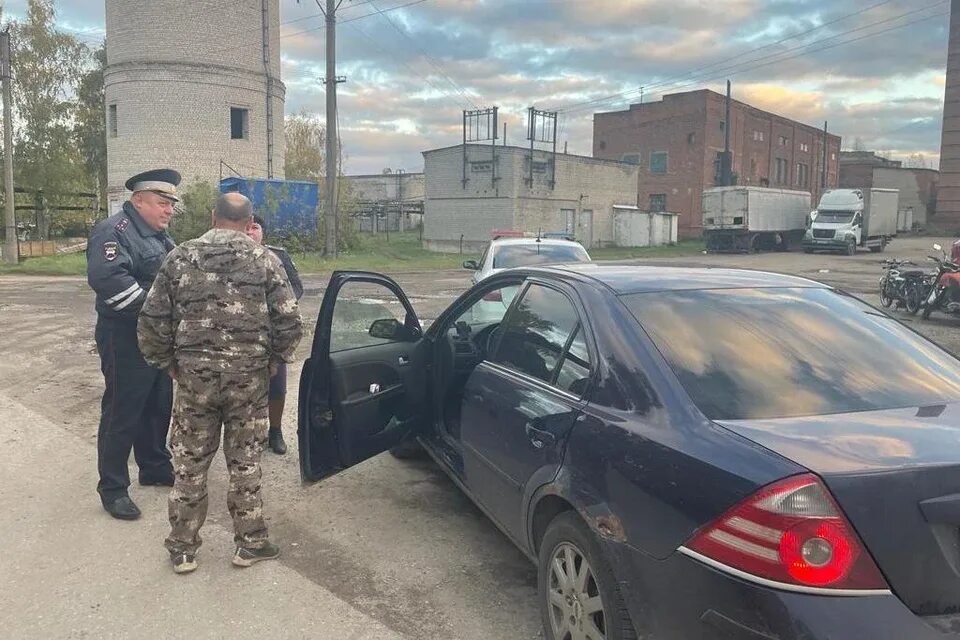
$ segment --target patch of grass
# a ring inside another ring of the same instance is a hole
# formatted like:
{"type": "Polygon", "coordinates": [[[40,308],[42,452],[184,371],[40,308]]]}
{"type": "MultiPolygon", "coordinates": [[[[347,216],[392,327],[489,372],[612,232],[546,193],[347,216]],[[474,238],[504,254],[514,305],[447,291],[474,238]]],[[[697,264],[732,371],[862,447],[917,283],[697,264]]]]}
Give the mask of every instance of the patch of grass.
{"type": "Polygon", "coordinates": [[[388,241],[386,234],[360,234],[360,247],[350,251],[342,251],[336,259],[326,259],[318,252],[296,253],[293,256],[300,273],[318,273],[339,270],[367,270],[381,272],[427,271],[460,268],[464,260],[479,258],[477,254],[451,254],[431,252],[421,248],[418,232],[390,233],[388,241]]]}
{"type": "Polygon", "coordinates": [[[628,248],[614,247],[599,249],[593,249],[589,252],[594,261],[622,260],[652,258],[662,258],[688,256],[700,254],[705,250],[705,245],[702,239],[694,239],[692,240],[683,240],[673,245],[669,245],[653,247],[646,247],[628,248]]]}
{"type": "Polygon", "coordinates": [[[5,263],[0,263],[0,274],[37,275],[86,275],[86,257],[84,252],[51,256],[26,258],[17,265],[9,265],[5,263]]]}

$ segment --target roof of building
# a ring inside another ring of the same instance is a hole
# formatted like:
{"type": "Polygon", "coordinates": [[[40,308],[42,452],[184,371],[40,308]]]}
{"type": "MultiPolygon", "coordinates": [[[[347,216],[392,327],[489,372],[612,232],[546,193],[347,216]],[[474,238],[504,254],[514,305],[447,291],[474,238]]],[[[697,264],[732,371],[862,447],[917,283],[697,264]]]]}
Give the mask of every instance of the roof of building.
{"type": "Polygon", "coordinates": [[[560,273],[574,276],[579,279],[597,282],[613,290],[616,294],[643,293],[664,291],[769,288],[828,288],[827,285],[803,278],[767,272],[746,270],[714,268],[659,267],[624,265],[605,265],[594,263],[547,266],[529,269],[533,271],[560,273]]]}

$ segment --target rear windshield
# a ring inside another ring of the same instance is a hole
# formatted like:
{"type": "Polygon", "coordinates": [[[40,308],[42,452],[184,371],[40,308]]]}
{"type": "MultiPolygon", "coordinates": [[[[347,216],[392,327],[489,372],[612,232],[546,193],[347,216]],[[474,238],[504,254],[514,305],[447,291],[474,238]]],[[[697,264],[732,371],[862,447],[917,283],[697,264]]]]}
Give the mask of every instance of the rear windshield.
{"type": "Polygon", "coordinates": [[[845,294],[826,289],[784,289],[741,289],[648,293],[625,295],[622,299],[666,359],[697,406],[710,420],[768,419],[931,405],[960,399],[960,361],[869,306],[845,294]]]}
{"type": "Polygon", "coordinates": [[[557,245],[532,243],[528,245],[507,245],[497,248],[493,258],[493,268],[501,269],[533,265],[583,262],[590,262],[589,256],[583,248],[577,245],[557,245]]]}

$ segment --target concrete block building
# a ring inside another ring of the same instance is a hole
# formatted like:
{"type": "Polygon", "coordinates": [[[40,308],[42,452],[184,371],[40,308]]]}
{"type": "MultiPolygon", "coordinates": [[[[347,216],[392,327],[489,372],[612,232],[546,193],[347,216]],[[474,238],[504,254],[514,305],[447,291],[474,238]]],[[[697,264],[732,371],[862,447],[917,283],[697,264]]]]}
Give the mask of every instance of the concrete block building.
{"type": "Polygon", "coordinates": [[[436,251],[478,251],[488,242],[494,229],[516,229],[528,231],[557,231],[571,233],[587,248],[612,245],[614,240],[614,209],[622,205],[635,207],[639,167],[621,162],[535,150],[532,154],[529,148],[467,144],[424,152],[425,172],[425,195],[423,240],[426,248],[436,251]]]}
{"type": "MultiPolygon", "coordinates": [[[[595,157],[632,163],[640,168],[639,205],[650,209],[678,213],[681,237],[696,237],[702,233],[701,197],[703,189],[720,185],[720,157],[725,141],[725,96],[708,89],[667,95],[660,102],[633,104],[627,110],[594,114],[593,153],[595,157]]],[[[822,130],[733,100],[731,107],[731,146],[734,173],[739,185],[776,187],[810,191],[815,203],[825,188],[837,187],[841,138],[830,133],[825,137],[822,130]],[[824,143],[826,147],[826,185],[821,183],[824,143]]]]}
{"type": "Polygon", "coordinates": [[[932,169],[903,167],[901,162],[881,157],[870,151],[841,152],[839,186],[843,188],[858,188],[863,189],[878,188],[895,189],[899,190],[899,209],[903,211],[912,210],[912,222],[919,227],[926,227],[932,219],[936,206],[939,171],[932,169]]]}
{"type": "Polygon", "coordinates": [[[216,186],[220,176],[230,176],[235,172],[250,178],[283,178],[284,155],[283,125],[285,88],[280,79],[279,0],[197,0],[187,3],[176,0],[153,0],[149,2],[106,0],[107,65],[105,75],[108,169],[108,197],[112,211],[127,197],[122,185],[130,175],[159,166],[177,169],[183,174],[184,186],[200,179],[216,186]]]}

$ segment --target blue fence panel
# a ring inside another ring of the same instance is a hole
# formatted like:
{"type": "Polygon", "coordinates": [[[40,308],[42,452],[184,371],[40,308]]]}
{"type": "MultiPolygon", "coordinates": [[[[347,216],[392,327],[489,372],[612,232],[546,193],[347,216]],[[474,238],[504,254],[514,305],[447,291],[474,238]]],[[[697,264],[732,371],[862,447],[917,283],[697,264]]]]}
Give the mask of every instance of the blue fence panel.
{"type": "Polygon", "coordinates": [[[285,180],[275,180],[232,177],[221,180],[220,193],[238,192],[250,198],[254,206],[255,213],[263,218],[266,224],[265,231],[273,233],[314,233],[317,227],[318,185],[312,182],[285,180]]]}

